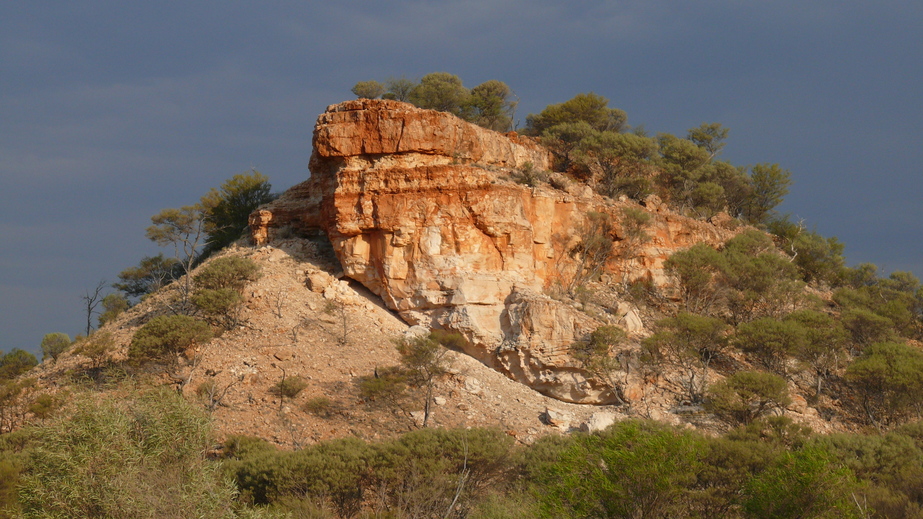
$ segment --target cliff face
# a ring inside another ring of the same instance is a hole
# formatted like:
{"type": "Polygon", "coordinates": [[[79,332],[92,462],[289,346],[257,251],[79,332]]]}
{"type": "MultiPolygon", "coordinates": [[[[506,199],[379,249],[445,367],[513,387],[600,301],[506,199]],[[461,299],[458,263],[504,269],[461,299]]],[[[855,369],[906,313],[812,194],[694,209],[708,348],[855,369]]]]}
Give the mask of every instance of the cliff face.
{"type": "Polygon", "coordinates": [[[698,242],[717,244],[733,236],[733,231],[673,214],[652,198],[645,206],[601,198],[584,185],[527,187],[509,180],[521,168],[550,169],[550,155],[533,140],[483,129],[445,113],[418,109],[405,103],[377,100],[357,100],[330,106],[315,124],[310,178],[250,217],[254,241],[264,243],[287,226],[300,233],[323,232],[328,236],[347,276],[364,284],[409,323],[460,331],[470,340],[467,353],[516,380],[564,401],[609,404],[618,400],[610,387],[579,369],[568,353],[571,343],[609,320],[637,332],[638,321],[627,304],[598,320],[542,294],[553,285],[568,285],[581,269],[580,244],[587,239],[591,215],[608,214],[605,235],[611,242],[611,256],[602,269],[613,282],[647,278],[666,288],[662,262],[675,251],[698,242]],[[644,242],[632,238],[621,224],[626,207],[647,212],[651,216],[643,231],[651,238],[644,242]]]}

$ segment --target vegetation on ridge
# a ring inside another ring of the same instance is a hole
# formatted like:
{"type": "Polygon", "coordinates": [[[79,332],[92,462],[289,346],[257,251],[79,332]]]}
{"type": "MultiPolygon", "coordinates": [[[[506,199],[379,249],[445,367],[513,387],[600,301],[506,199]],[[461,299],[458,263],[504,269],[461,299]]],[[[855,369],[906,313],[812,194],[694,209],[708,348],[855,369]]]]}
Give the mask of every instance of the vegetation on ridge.
{"type": "MultiPolygon", "coordinates": [[[[872,264],[846,268],[842,244],[774,212],[791,186],[791,174],[773,163],[741,168],[718,159],[730,131],[715,122],[690,129],[684,138],[629,128],[626,114],[590,92],[528,116],[522,132],[539,139],[555,154],[557,175],[588,184],[604,196],[654,204],[653,194],[687,217],[706,219],[726,213],[741,232],[718,248],[700,244],[672,255],[664,266],[676,283],[676,298],[654,297],[635,286],[605,286],[601,266],[612,258],[611,228],[619,224],[635,249],[646,243],[650,214],[632,203],[619,217],[589,213],[580,245],[570,251],[582,265],[563,298],[588,302],[600,291],[613,291],[642,308],[652,334],[641,342],[615,326],[603,325],[570,345],[575,364],[612,387],[627,413],[641,415],[643,403],[625,396],[628,375],[650,377],[694,423],[709,423],[712,435],[638,419],[624,420],[599,433],[541,437],[534,445],[516,445],[511,434],[493,429],[427,429],[436,383],[448,373],[446,348],[461,348],[461,337],[437,332],[397,343],[402,365],[378,368],[345,390],[358,404],[400,411],[423,408],[422,428],[395,439],[373,443],[350,437],[282,451],[259,439],[234,436],[217,449],[205,414],[171,392],[137,390],[144,370],[166,372],[175,382],[174,364],[196,361],[196,348],[244,322],[241,316],[242,289],[261,275],[255,262],[236,256],[209,257],[240,236],[250,210],[270,197],[268,179],[257,172],[234,177],[193,206],[164,210],[153,218],[148,237],[174,251],[173,257],[153,256],[119,274],[121,294],[86,296],[88,324],[98,301],[100,331],[72,340],[65,334],[46,334],[41,346],[47,367],[76,354],[86,361],[69,375],[92,379],[83,395],[35,392],[43,382],[28,376],[38,359],[19,349],[0,357],[0,516],[33,517],[129,516],[276,517],[909,517],[923,517],[923,287],[908,271],[880,277],[872,264]],[[172,283],[177,296],[139,319],[124,362],[114,359],[113,332],[130,299],[143,297],[172,283]],[[835,421],[856,433],[819,435],[783,416],[796,406],[816,410],[819,420],[835,421]],[[119,397],[95,394],[100,387],[115,388],[119,397]]],[[[508,86],[495,80],[467,90],[456,76],[436,72],[415,83],[404,79],[356,84],[357,97],[384,96],[450,112],[489,128],[509,130],[515,104],[508,86]]],[[[307,379],[284,374],[270,391],[278,396],[279,413],[307,387],[307,379]]],[[[203,408],[213,412],[228,389],[207,378],[197,390],[203,408]]],[[[301,407],[321,418],[340,413],[328,397],[315,395],[301,407]]],[[[551,175],[530,170],[521,177],[534,186],[551,180],[551,175]]],[[[343,310],[333,317],[344,327],[339,343],[347,344],[350,321],[343,310]]]]}

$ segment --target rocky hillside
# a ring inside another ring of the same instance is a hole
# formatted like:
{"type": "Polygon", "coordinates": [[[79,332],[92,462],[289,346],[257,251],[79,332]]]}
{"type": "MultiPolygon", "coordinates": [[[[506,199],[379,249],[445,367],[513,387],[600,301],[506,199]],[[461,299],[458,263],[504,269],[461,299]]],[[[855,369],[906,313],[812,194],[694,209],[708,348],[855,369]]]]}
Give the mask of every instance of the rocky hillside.
{"type": "Polygon", "coordinates": [[[597,268],[608,284],[617,285],[644,278],[663,290],[669,288],[662,264],[672,253],[697,243],[719,244],[736,234],[733,229],[676,215],[652,195],[643,206],[626,200],[614,201],[595,194],[591,188],[558,175],[548,183],[519,184],[515,179],[530,172],[550,169],[549,152],[528,138],[488,131],[445,113],[418,109],[409,104],[382,100],[356,100],[329,107],[315,125],[310,179],[286,192],[280,199],[253,215],[251,226],[255,243],[270,243],[278,233],[318,233],[328,236],[347,277],[363,284],[410,324],[460,331],[468,340],[468,354],[517,381],[562,401],[608,405],[618,400],[606,385],[579,368],[568,353],[570,345],[602,324],[616,324],[638,334],[644,333],[635,307],[617,301],[595,318],[545,295],[556,288],[575,288],[588,269],[597,268]],[[595,222],[603,218],[610,223],[601,236],[612,250],[598,266],[590,267],[583,253],[595,222]],[[645,240],[633,239],[625,211],[643,214],[645,240]]]}
{"type": "MultiPolygon", "coordinates": [[[[437,382],[430,424],[447,427],[496,426],[526,443],[547,431],[602,427],[619,417],[640,416],[716,431],[727,427],[697,406],[684,405],[672,368],[642,369],[640,341],[659,317],[658,305],[629,294],[631,286],[643,286],[667,305],[676,294],[663,263],[672,254],[698,243],[719,246],[745,229],[723,214],[706,221],[683,217],[652,195],[642,203],[599,196],[588,186],[558,173],[549,175],[549,152],[529,138],[485,130],[448,115],[393,101],[356,100],[329,107],[315,126],[310,178],[251,215],[251,236],[214,257],[241,256],[259,265],[260,277],[246,286],[237,325],[167,362],[139,367],[123,363],[136,330],[156,316],[170,313],[167,304],[178,296],[176,283],[148,298],[96,333],[111,333],[114,341],[103,357],[94,359],[76,348],[30,372],[37,388],[10,412],[14,423],[34,419],[29,406],[42,394],[61,395],[87,388],[126,387],[124,382],[168,384],[211,411],[221,436],[246,433],[292,448],[347,434],[372,439],[398,434],[421,425],[422,393],[375,398],[362,391],[364,381],[376,379],[401,362],[393,342],[437,328],[460,332],[468,340],[463,352],[452,352],[449,373],[437,382]],[[629,332],[628,348],[618,353],[618,386],[589,370],[574,354],[574,344],[607,324],[629,332]],[[306,387],[294,396],[282,397],[274,388],[284,379],[302,378],[306,387]]],[[[845,425],[829,412],[823,420],[802,395],[812,383],[792,378],[793,401],[785,413],[819,431],[840,430],[845,425]]],[[[737,369],[751,366],[745,354],[732,353],[723,361],[737,369]]]]}

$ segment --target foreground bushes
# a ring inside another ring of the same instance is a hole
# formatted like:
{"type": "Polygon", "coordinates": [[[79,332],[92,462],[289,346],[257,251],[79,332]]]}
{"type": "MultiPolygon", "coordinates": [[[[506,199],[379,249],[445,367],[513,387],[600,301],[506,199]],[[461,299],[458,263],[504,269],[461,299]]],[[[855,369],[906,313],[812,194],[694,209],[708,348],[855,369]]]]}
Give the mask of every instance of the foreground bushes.
{"type": "Polygon", "coordinates": [[[171,392],[155,392],[125,401],[83,402],[68,417],[46,426],[0,436],[0,507],[17,517],[134,517],[485,518],[725,517],[730,518],[858,517],[919,518],[923,505],[923,424],[913,423],[884,435],[817,435],[783,417],[760,418],[719,438],[648,421],[627,420],[599,433],[544,437],[530,446],[515,446],[512,438],[501,431],[485,429],[456,430],[422,429],[379,444],[348,438],[324,442],[294,452],[282,451],[259,439],[240,437],[227,440],[221,464],[204,456],[212,446],[208,418],[171,392]]]}

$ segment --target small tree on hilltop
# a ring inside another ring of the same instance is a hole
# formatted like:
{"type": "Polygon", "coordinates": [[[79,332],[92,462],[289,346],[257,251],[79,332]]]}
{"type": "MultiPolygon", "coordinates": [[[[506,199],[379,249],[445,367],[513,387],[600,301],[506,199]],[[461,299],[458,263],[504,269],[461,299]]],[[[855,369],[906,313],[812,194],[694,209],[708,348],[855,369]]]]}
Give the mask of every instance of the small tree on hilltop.
{"type": "Polygon", "coordinates": [[[147,237],[159,245],[166,247],[172,246],[174,250],[174,259],[180,265],[185,276],[184,282],[180,286],[181,307],[179,311],[185,311],[192,288],[192,279],[190,275],[200,247],[205,239],[206,234],[204,208],[199,204],[166,209],[151,217],[152,223],[146,230],[147,237]]]}
{"type": "Polygon", "coordinates": [[[371,80],[369,81],[361,81],[355,84],[351,90],[351,92],[359,98],[371,99],[375,99],[383,95],[387,89],[378,81],[371,80]]]}
{"type": "Polygon", "coordinates": [[[122,295],[118,293],[113,293],[105,296],[101,302],[104,311],[98,317],[99,326],[102,327],[107,323],[116,319],[119,315],[130,307],[128,300],[122,295]]]}
{"type": "Polygon", "coordinates": [[[123,292],[130,297],[140,298],[157,291],[182,275],[182,267],[177,259],[164,257],[161,253],[155,256],[146,256],[141,259],[138,266],[127,268],[118,274],[121,283],[115,283],[113,287],[123,292]]]}
{"type": "Polygon", "coordinates": [[[204,247],[197,261],[201,261],[240,238],[247,227],[250,214],[260,206],[273,200],[274,196],[271,193],[271,185],[267,176],[254,169],[247,173],[238,174],[225,181],[218,189],[213,188],[201,198],[200,203],[206,236],[204,247]]]}

